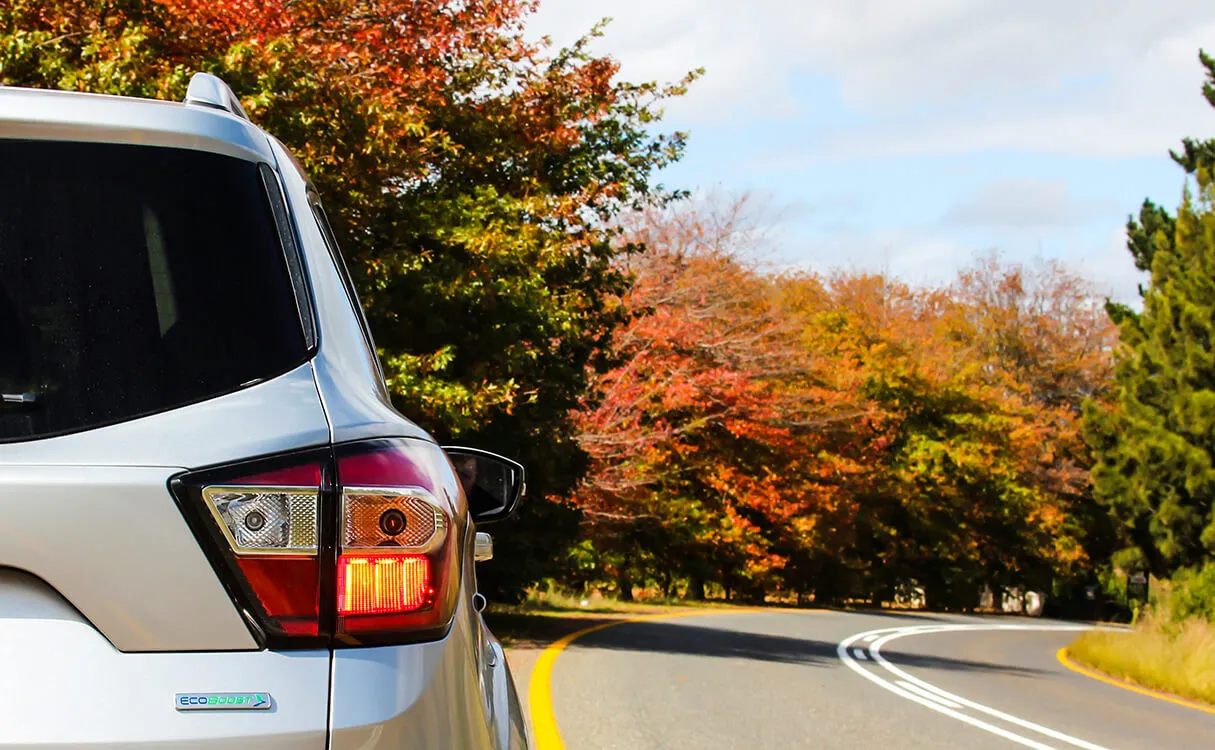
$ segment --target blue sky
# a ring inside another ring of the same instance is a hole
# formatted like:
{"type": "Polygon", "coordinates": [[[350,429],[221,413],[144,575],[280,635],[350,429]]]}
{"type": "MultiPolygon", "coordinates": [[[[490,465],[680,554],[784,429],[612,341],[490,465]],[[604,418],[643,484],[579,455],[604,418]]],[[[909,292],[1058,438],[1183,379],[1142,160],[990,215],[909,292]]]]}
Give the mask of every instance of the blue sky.
{"type": "Polygon", "coordinates": [[[530,30],[567,44],[607,15],[614,19],[594,49],[617,57],[628,80],[674,80],[693,67],[707,70],[687,96],[668,105],[665,126],[691,133],[687,156],[661,176],[666,185],[708,192],[753,193],[769,233],[773,262],[822,269],[841,267],[886,270],[915,283],[947,281],[977,253],[995,250],[1008,260],[1060,259],[1092,280],[1099,291],[1130,301],[1140,278],[1124,249],[1123,224],[1146,196],[1175,207],[1183,187],[1182,174],[1166,154],[1184,136],[1215,136],[1215,111],[1201,97],[1202,72],[1196,53],[1203,44],[1215,52],[1215,3],[1194,0],[834,0],[543,0],[530,30]]]}

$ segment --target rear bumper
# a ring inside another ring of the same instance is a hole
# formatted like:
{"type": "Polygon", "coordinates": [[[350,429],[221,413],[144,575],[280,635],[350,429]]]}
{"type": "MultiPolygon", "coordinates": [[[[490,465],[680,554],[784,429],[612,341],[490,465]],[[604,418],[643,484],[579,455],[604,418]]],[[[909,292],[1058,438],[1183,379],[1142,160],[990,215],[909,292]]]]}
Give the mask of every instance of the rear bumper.
{"type": "Polygon", "coordinates": [[[503,650],[463,600],[448,636],[436,642],[391,647],[282,652],[252,651],[122,653],[49,586],[30,575],[0,569],[0,740],[0,750],[98,750],[116,748],[151,750],[382,750],[445,748],[456,750],[527,750],[526,730],[503,650]],[[178,694],[265,694],[271,703],[268,710],[180,710],[178,694]]]}

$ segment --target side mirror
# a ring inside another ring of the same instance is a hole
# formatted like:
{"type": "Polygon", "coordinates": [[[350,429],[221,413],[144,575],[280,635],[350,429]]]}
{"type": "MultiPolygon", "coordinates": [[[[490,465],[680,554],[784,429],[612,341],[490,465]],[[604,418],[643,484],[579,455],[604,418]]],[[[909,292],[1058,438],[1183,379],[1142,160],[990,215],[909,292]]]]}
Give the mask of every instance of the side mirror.
{"type": "Polygon", "coordinates": [[[505,519],[514,513],[525,488],[525,472],[522,464],[490,452],[471,448],[451,446],[444,448],[458,475],[468,501],[470,516],[475,523],[485,523],[505,519]]]}

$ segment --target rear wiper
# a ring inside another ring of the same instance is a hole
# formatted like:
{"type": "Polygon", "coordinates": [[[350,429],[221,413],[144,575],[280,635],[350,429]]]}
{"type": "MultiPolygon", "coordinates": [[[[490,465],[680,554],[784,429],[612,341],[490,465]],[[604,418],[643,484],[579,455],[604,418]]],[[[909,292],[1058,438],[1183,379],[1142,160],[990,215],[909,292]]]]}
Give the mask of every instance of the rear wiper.
{"type": "Polygon", "coordinates": [[[17,408],[33,408],[39,405],[38,394],[30,392],[24,393],[0,393],[0,407],[17,408]]]}

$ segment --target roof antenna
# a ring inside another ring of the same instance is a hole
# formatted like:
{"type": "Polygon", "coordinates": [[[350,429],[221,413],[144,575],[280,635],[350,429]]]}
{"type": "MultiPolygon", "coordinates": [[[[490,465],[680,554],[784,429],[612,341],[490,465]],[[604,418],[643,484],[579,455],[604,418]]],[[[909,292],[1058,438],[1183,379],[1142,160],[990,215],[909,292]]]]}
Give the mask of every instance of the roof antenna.
{"type": "Polygon", "coordinates": [[[249,117],[242,107],[238,99],[227,84],[221,79],[215,75],[199,72],[192,76],[184,101],[188,105],[197,105],[222,110],[248,121],[249,117]]]}

